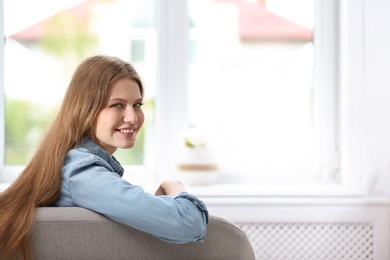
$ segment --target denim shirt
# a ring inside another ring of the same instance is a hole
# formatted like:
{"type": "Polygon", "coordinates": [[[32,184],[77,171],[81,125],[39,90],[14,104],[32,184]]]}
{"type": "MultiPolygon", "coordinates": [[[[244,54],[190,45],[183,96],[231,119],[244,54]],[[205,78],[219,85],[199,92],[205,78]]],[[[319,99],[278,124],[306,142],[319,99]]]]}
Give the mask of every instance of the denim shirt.
{"type": "Polygon", "coordinates": [[[69,151],[66,156],[62,170],[62,183],[59,197],[54,205],[62,207],[82,207],[99,213],[113,220],[153,235],[167,242],[176,243],[203,242],[205,238],[206,228],[208,221],[208,212],[204,203],[194,196],[185,192],[179,193],[173,196],[164,195],[158,196],[145,192],[140,186],[134,185],[122,179],[123,169],[118,161],[107,153],[90,139],[86,137],[82,144],[78,147],[69,151]]]}

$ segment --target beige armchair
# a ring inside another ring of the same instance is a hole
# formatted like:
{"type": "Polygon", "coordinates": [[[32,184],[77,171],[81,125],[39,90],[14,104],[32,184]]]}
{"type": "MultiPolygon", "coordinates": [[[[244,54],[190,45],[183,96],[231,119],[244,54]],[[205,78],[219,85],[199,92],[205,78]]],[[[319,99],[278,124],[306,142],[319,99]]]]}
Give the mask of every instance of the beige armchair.
{"type": "Polygon", "coordinates": [[[89,210],[75,207],[65,208],[48,207],[46,208],[38,208],[36,220],[31,236],[34,255],[36,260],[54,259],[65,260],[69,259],[96,260],[100,259],[109,260],[129,259],[156,260],[173,260],[177,259],[186,260],[196,259],[203,260],[230,260],[251,260],[255,259],[252,247],[245,233],[235,224],[220,217],[210,216],[210,221],[207,230],[205,243],[173,244],[164,242],[148,234],[118,223],[89,210]]]}

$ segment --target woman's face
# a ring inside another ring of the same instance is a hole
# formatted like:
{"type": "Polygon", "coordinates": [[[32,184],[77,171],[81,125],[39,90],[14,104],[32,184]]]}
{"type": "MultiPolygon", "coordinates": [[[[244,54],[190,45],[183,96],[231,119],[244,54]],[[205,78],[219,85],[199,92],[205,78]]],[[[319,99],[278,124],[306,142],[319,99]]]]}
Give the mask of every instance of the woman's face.
{"type": "Polygon", "coordinates": [[[136,81],[129,79],[120,79],[111,86],[107,94],[108,96],[102,110],[101,110],[96,119],[93,126],[96,139],[96,143],[100,145],[107,153],[111,155],[115,152],[117,148],[131,148],[134,146],[136,137],[144,121],[144,115],[141,107],[143,102],[139,86],[136,81]]]}

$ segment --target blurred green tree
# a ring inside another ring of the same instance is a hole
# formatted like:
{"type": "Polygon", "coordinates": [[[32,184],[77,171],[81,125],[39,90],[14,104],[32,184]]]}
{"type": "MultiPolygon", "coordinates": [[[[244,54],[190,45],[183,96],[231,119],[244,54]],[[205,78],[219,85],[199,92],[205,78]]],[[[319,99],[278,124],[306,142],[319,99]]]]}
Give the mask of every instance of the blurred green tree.
{"type": "Polygon", "coordinates": [[[5,163],[8,165],[21,165],[26,164],[31,157],[46,127],[53,117],[54,110],[47,110],[37,104],[24,100],[20,100],[8,98],[7,97],[5,111],[6,109],[6,146],[5,163]]]}

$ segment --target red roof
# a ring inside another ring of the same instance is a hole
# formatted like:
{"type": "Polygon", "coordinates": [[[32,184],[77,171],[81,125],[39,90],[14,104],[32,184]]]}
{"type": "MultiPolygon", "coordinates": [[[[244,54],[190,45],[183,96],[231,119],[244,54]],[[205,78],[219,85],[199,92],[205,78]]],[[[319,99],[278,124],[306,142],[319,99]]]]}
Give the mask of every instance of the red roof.
{"type": "MultiPolygon", "coordinates": [[[[52,22],[53,16],[52,16],[23,30],[16,33],[10,36],[12,38],[16,40],[37,40],[41,38],[47,31],[52,22]]],[[[76,22],[81,26],[86,26],[87,18],[89,14],[89,5],[90,5],[89,1],[84,2],[61,12],[66,12],[72,15],[76,22]]]]}
{"type": "Polygon", "coordinates": [[[312,30],[302,26],[268,11],[262,3],[250,3],[244,0],[214,0],[217,2],[230,3],[236,5],[239,10],[239,30],[241,39],[246,40],[275,39],[302,40],[309,41],[312,39],[312,30]]]}
{"type": "Polygon", "coordinates": [[[36,40],[40,38],[45,32],[45,27],[47,26],[43,26],[44,21],[43,23],[39,23],[27,28],[14,34],[10,35],[10,38],[17,40],[36,40]]]}

